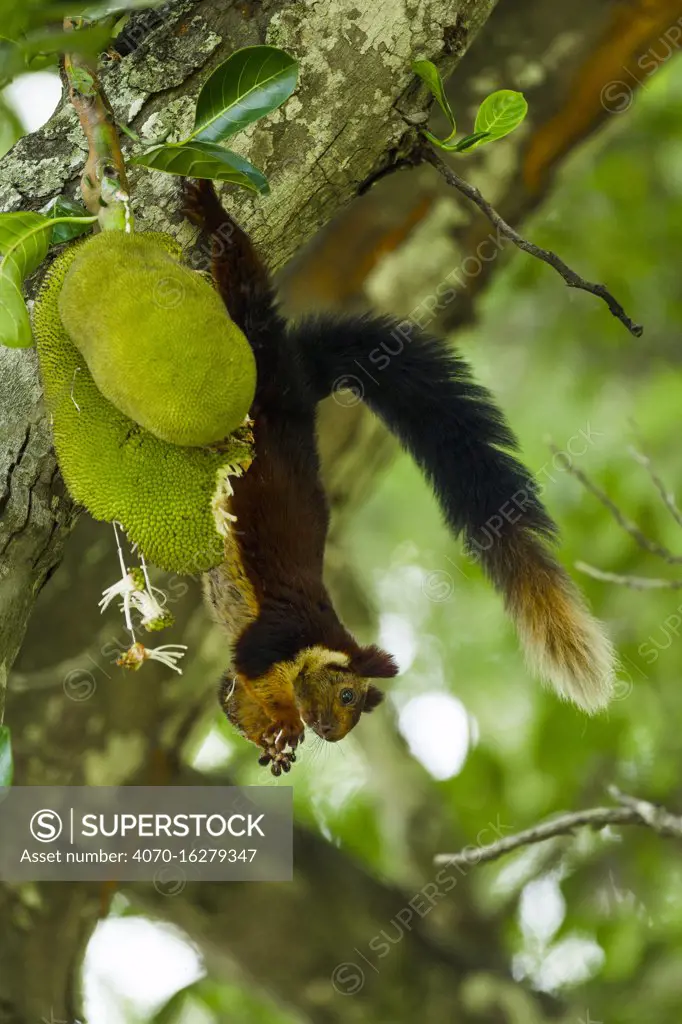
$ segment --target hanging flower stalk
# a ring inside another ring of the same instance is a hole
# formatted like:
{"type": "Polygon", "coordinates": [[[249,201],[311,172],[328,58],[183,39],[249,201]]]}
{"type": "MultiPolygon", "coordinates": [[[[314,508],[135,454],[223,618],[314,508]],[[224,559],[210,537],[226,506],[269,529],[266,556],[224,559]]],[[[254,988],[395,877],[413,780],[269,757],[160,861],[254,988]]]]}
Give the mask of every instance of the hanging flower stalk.
{"type": "Polygon", "coordinates": [[[136,671],[148,660],[158,661],[180,674],[182,670],[176,665],[187,649],[186,645],[163,645],[157,648],[148,648],[136,638],[131,612],[136,611],[140,617],[140,625],[149,632],[156,632],[173,624],[174,618],[171,612],[165,607],[166,597],[162,590],[153,586],[150,580],[144,556],[140,554],[140,566],[130,569],[126,567],[117,525],[113,523],[122,577],[105,590],[99,603],[100,611],[104,612],[116,599],[120,598],[126,626],[132,641],[130,648],[116,660],[118,666],[136,671]]]}

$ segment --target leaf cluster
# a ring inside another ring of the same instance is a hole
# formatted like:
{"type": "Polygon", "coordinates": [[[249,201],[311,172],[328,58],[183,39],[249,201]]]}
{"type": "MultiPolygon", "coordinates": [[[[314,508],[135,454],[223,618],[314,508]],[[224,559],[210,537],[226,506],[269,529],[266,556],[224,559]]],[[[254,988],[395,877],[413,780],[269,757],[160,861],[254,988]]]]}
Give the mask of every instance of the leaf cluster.
{"type": "Polygon", "coordinates": [[[263,194],[270,190],[264,174],[247,160],[220,144],[279,107],[291,96],[298,82],[298,63],[291,55],[273,46],[259,45],[238,50],[216,69],[203,86],[197,101],[194,128],[187,138],[178,143],[155,145],[130,161],[135,164],[166,173],[227,182],[263,194]]]}
{"type": "Polygon", "coordinates": [[[424,83],[435,99],[450,124],[451,131],[445,139],[439,139],[427,130],[422,131],[426,138],[435,146],[447,152],[456,153],[469,152],[502,138],[514,131],[524,120],[528,111],[528,104],[521,92],[505,89],[496,91],[488,95],[482,102],[476,115],[473,132],[456,141],[457,130],[456,121],[445,92],[444,85],[439,72],[435,65],[427,60],[419,60],[412,63],[413,70],[424,83]]]}

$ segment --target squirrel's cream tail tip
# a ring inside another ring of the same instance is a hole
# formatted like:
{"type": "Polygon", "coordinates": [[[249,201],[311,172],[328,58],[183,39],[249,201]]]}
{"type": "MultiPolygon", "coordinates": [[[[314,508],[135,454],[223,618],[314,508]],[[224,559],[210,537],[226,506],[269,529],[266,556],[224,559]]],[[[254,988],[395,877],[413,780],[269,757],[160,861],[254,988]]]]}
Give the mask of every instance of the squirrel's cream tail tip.
{"type": "Polygon", "coordinates": [[[514,614],[529,666],[533,672],[553,687],[560,697],[573,702],[590,715],[606,708],[613,694],[616,662],[614,649],[601,623],[592,616],[568,580],[555,580],[551,595],[536,592],[531,599],[517,603],[514,614]]]}

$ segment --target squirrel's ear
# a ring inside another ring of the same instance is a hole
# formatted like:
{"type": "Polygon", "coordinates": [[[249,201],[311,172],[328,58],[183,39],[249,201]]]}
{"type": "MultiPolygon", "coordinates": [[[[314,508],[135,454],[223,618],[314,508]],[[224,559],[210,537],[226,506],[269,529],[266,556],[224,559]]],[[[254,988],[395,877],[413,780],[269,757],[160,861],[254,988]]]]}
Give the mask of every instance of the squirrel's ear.
{"type": "Polygon", "coordinates": [[[364,704],[362,709],[363,713],[368,713],[374,710],[385,699],[385,694],[377,687],[372,684],[370,684],[366,693],[364,704]]]}
{"type": "Polygon", "coordinates": [[[391,655],[374,645],[359,649],[358,653],[351,660],[350,668],[358,675],[365,678],[391,678],[398,674],[398,667],[391,655]]]}

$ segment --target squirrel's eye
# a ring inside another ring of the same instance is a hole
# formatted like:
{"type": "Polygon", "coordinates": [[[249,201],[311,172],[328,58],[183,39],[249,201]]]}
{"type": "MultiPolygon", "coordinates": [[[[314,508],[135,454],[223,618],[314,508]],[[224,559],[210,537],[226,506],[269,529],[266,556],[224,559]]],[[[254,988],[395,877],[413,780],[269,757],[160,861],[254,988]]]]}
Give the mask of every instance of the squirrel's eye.
{"type": "Polygon", "coordinates": [[[347,706],[352,705],[356,699],[356,695],[353,689],[346,688],[341,691],[340,695],[340,699],[342,704],[347,706]]]}

